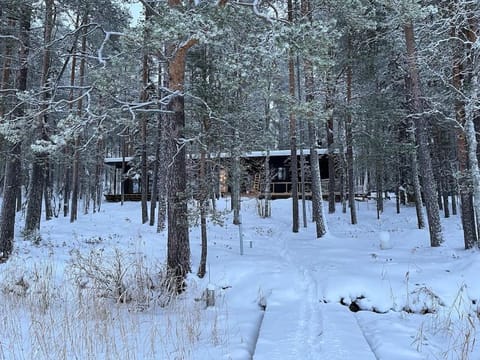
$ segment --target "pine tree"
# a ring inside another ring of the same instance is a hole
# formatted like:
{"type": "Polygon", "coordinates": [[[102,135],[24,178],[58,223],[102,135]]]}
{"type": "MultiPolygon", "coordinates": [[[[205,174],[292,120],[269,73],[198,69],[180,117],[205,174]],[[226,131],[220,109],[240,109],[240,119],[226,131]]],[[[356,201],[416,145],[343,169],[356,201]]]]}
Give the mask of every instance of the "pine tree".
{"type": "Polygon", "coordinates": [[[429,227],[430,239],[430,243],[432,247],[440,246],[443,241],[437,198],[437,191],[429,152],[427,120],[423,114],[423,106],[421,102],[421,97],[420,80],[417,67],[416,60],[415,41],[413,23],[410,19],[404,25],[404,29],[408,67],[412,85],[412,96],[414,116],[415,132],[418,147],[417,151],[419,159],[420,168],[420,172],[423,182],[423,187],[429,227]]]}
{"type": "MultiPolygon", "coordinates": [[[[48,118],[50,89],[51,53],[50,44],[53,38],[55,9],[54,0],[45,0],[44,28],[43,39],[41,78],[40,80],[41,92],[39,96],[40,106],[39,112],[35,126],[37,139],[44,141],[48,140],[48,135],[47,124],[48,118]]],[[[40,228],[40,222],[42,210],[42,200],[45,183],[45,167],[49,161],[48,154],[40,149],[34,156],[30,180],[27,209],[25,224],[25,232],[27,236],[33,236],[40,228]]]]}
{"type": "MultiPolygon", "coordinates": [[[[16,209],[18,194],[21,190],[20,181],[22,152],[20,139],[14,139],[8,142],[9,151],[9,157],[6,164],[5,175],[5,183],[3,193],[3,198],[0,216],[0,260],[3,261],[9,257],[12,251],[13,247],[16,213],[16,209]]],[[[18,8],[19,50],[17,78],[15,82],[17,87],[16,91],[20,93],[27,90],[27,82],[29,67],[28,60],[32,11],[32,5],[27,1],[21,3],[18,8]]],[[[12,116],[19,118],[24,117],[24,106],[20,102],[14,109],[12,116]]],[[[5,111],[0,112],[0,120],[5,115],[5,111]]],[[[2,82],[2,89],[6,80],[4,75],[2,82]]]]}

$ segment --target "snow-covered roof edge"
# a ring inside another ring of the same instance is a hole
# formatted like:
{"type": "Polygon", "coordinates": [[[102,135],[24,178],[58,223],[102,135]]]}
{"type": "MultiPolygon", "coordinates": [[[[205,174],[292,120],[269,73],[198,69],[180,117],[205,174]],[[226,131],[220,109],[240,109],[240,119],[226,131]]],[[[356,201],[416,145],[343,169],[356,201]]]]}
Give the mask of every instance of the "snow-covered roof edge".
{"type": "MultiPolygon", "coordinates": [[[[268,152],[264,151],[253,151],[244,153],[241,157],[246,158],[265,157],[269,152],[269,157],[284,156],[289,156],[291,152],[288,148],[287,150],[272,150],[268,152]]],[[[125,160],[126,164],[134,159],[130,156],[125,158],[121,157],[108,157],[104,159],[104,164],[111,164],[120,163],[125,160]]],[[[219,154],[211,154],[211,158],[228,158],[232,157],[231,153],[224,152],[219,154]]],[[[318,148],[316,152],[320,155],[328,154],[328,149],[321,148],[323,149],[318,148]]],[[[310,155],[310,149],[303,149],[303,155],[310,155]]],[[[301,155],[302,149],[297,149],[297,155],[301,155]]],[[[194,154],[189,157],[194,158],[198,158],[198,155],[194,154]]]]}

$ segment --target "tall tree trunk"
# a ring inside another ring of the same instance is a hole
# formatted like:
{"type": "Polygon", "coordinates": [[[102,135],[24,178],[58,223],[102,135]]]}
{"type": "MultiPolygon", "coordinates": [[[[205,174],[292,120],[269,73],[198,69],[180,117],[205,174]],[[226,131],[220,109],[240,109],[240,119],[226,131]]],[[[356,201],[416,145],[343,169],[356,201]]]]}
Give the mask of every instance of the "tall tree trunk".
{"type": "MultiPolygon", "coordinates": [[[[147,149],[147,113],[142,113],[140,117],[141,156],[141,201],[142,223],[144,224],[148,222],[148,172],[147,149]]],[[[149,85],[149,50],[148,45],[150,40],[149,21],[152,14],[151,6],[146,6],[145,11],[144,45],[143,49],[142,66],[142,88],[140,97],[142,102],[146,102],[149,97],[148,89],[149,85]]]]}
{"type": "Polygon", "coordinates": [[[150,218],[149,225],[154,227],[155,221],[155,212],[158,200],[159,186],[159,174],[160,152],[160,147],[161,129],[161,121],[157,121],[157,135],[155,138],[155,158],[153,162],[152,177],[152,181],[150,209],[150,218]]]}
{"type": "Polygon", "coordinates": [[[199,267],[197,274],[199,278],[203,278],[206,274],[207,254],[208,250],[207,227],[207,209],[208,191],[208,187],[206,175],[206,150],[202,147],[200,155],[200,168],[199,179],[200,183],[199,200],[200,210],[201,232],[201,257],[199,267]]]}
{"type": "MultiPolygon", "coordinates": [[[[306,201],[306,181],[305,158],[304,150],[305,144],[305,135],[304,122],[300,121],[298,125],[297,135],[299,132],[300,142],[301,146],[299,150],[300,160],[300,185],[302,209],[302,213],[303,227],[306,228],[308,224],[307,216],[306,201]]],[[[296,59],[296,64],[297,72],[296,79],[297,85],[296,83],[298,98],[298,103],[301,104],[303,99],[302,98],[301,81],[300,62],[300,58],[297,54],[296,59]]]]}
{"type": "MultiPolygon", "coordinates": [[[[477,226],[477,236],[480,232],[480,172],[477,154],[477,144],[476,133],[474,123],[475,111],[474,107],[478,102],[477,90],[480,85],[477,73],[473,77],[472,88],[473,95],[469,103],[466,107],[466,123],[465,130],[469,153],[468,157],[469,161],[469,165],[471,173],[473,186],[473,202],[475,218],[477,226]]],[[[478,248],[478,238],[475,244],[478,248]]]]}
{"type": "MultiPolygon", "coordinates": [[[[80,186],[80,155],[81,137],[80,133],[75,134],[72,172],[72,190],[71,199],[70,222],[76,222],[78,215],[78,205],[80,186]]],[[[82,23],[84,27],[82,35],[81,48],[81,54],[86,54],[87,38],[87,34],[88,28],[85,26],[88,22],[89,16],[87,11],[83,16],[82,23]]],[[[85,80],[86,60],[83,56],[80,61],[79,72],[79,87],[82,88],[84,84],[85,80]]],[[[81,118],[83,109],[83,99],[81,96],[77,104],[77,116],[81,118]]],[[[72,76],[71,81],[74,81],[74,77],[75,68],[72,68],[72,76]]],[[[75,67],[76,62],[72,60],[72,67],[75,67]]]]}
{"type": "MultiPolygon", "coordinates": [[[[410,157],[410,163],[412,174],[412,180],[414,196],[416,212],[417,220],[417,227],[421,229],[425,228],[425,220],[423,210],[423,203],[420,180],[417,151],[413,148],[410,157]]],[[[405,94],[407,103],[411,103],[412,97],[412,82],[410,76],[405,76],[405,94]]],[[[412,131],[408,131],[409,142],[414,146],[415,142],[415,136],[412,131]]],[[[415,126],[414,121],[410,119],[408,122],[410,128],[414,130],[415,126]]]]}
{"type": "MultiPolygon", "coordinates": [[[[158,146],[159,155],[157,160],[158,162],[158,200],[157,223],[157,232],[159,233],[165,230],[166,226],[168,191],[168,181],[171,169],[169,165],[173,154],[169,154],[170,148],[167,139],[169,133],[168,126],[167,115],[161,111],[158,119],[157,138],[159,143],[158,146]]],[[[168,74],[168,65],[163,62],[159,62],[159,66],[158,83],[163,85],[163,89],[169,89],[169,83],[168,76],[162,74],[168,74]]],[[[161,98],[165,95],[163,90],[159,89],[159,98],[161,98]]],[[[161,103],[160,108],[162,110],[166,110],[166,106],[161,103]]]]}
{"type": "MultiPolygon", "coordinates": [[[[208,248],[207,225],[207,214],[209,194],[209,181],[208,177],[209,173],[207,170],[207,151],[209,150],[208,141],[208,137],[206,136],[207,143],[201,147],[200,154],[200,165],[199,180],[200,180],[199,197],[201,230],[201,257],[197,275],[201,278],[205,277],[206,271],[208,248]]],[[[210,132],[210,121],[208,116],[205,116],[202,125],[202,132],[206,135],[210,132]]],[[[207,82],[207,76],[205,72],[203,81],[207,82]]],[[[206,48],[204,48],[204,55],[206,61],[206,48]]]]}
{"type": "Polygon", "coordinates": [[[430,238],[430,245],[433,247],[439,246],[443,243],[443,238],[437,199],[437,192],[432,167],[429,149],[428,126],[427,120],[423,114],[423,106],[421,96],[420,81],[416,62],[416,58],[414,34],[413,23],[410,21],[404,25],[404,33],[406,42],[407,60],[412,87],[412,95],[414,115],[415,132],[417,143],[417,150],[421,172],[429,228],[430,238]]]}
{"type": "MultiPolygon", "coordinates": [[[[150,214],[149,225],[154,226],[156,217],[155,213],[159,199],[159,171],[161,158],[160,157],[162,140],[162,114],[160,111],[157,116],[156,135],[154,139],[155,157],[153,164],[152,175],[152,181],[150,209],[150,214]]],[[[161,62],[159,60],[157,70],[157,82],[160,86],[157,86],[157,98],[161,99],[163,94],[162,90],[162,86],[166,86],[163,81],[162,71],[163,67],[161,62]]],[[[159,110],[162,111],[162,105],[159,105],[159,110]]],[[[157,227],[158,225],[158,218],[157,220],[157,227]]]]}
{"type": "Polygon", "coordinates": [[[416,212],[417,218],[417,228],[421,229],[425,228],[425,221],[423,211],[423,203],[421,190],[421,186],[419,176],[418,165],[418,161],[416,151],[411,154],[412,173],[413,187],[415,199],[416,212]]]}
{"type": "MultiPolygon", "coordinates": [[[[1,94],[6,94],[5,90],[12,87],[11,81],[12,63],[12,54],[14,50],[13,40],[6,37],[3,52],[4,52],[3,57],[4,59],[2,67],[2,76],[0,85],[0,89],[3,90],[1,94]]],[[[8,102],[9,96],[3,95],[0,98],[0,116],[4,117],[3,116],[6,110],[9,106],[8,102]]],[[[14,34],[10,34],[11,29],[14,29],[16,25],[16,21],[10,18],[7,23],[7,27],[10,31],[7,30],[5,35],[15,36],[14,34]]]]}
{"type": "MultiPolygon", "coordinates": [[[[267,218],[271,216],[271,183],[272,177],[270,165],[270,153],[271,143],[269,140],[267,151],[264,162],[264,175],[265,179],[263,193],[264,197],[263,208],[261,211],[263,217],[267,218]]],[[[272,82],[271,78],[269,78],[268,87],[268,94],[265,99],[264,106],[265,121],[264,126],[264,133],[267,134],[269,133],[271,122],[271,111],[270,98],[272,82]]]]}
{"type": "MultiPolygon", "coordinates": [[[[63,213],[64,217],[68,217],[70,210],[70,203],[71,195],[73,184],[73,170],[70,161],[76,155],[72,153],[72,147],[70,143],[68,143],[64,150],[65,160],[66,158],[65,165],[64,180],[63,203],[63,213]]],[[[72,47],[72,57],[70,74],[69,109],[72,116],[74,112],[74,90],[76,74],[77,61],[77,57],[75,54],[77,51],[77,37],[74,38],[74,43],[72,47]]],[[[80,13],[78,13],[76,18],[75,27],[78,28],[80,21],[80,13]]]]}
{"type": "Polygon", "coordinates": [[[357,216],[355,204],[354,172],[353,142],[353,136],[352,105],[352,86],[353,74],[351,60],[352,62],[352,48],[351,39],[349,35],[348,40],[348,62],[346,70],[346,89],[347,111],[345,126],[346,140],[346,161],[347,167],[348,189],[348,195],[350,212],[351,224],[357,224],[357,216]]]}
{"type": "Polygon", "coordinates": [[[0,216],[0,262],[8,259],[13,249],[14,232],[16,213],[16,197],[19,184],[19,176],[21,168],[20,158],[21,154],[21,143],[17,143],[11,144],[9,155],[9,160],[7,161],[5,173],[5,179],[1,212],[0,216]]]}
{"type": "MultiPolygon", "coordinates": [[[[241,223],[240,215],[241,205],[241,201],[240,190],[241,182],[240,155],[237,148],[233,152],[233,157],[231,175],[232,173],[231,180],[231,199],[233,214],[233,224],[238,225],[241,223]]],[[[234,130],[236,134],[239,131],[234,130]]]]}
{"type": "Polygon", "coordinates": [[[95,180],[94,187],[94,207],[93,212],[99,212],[101,209],[103,190],[103,171],[105,154],[104,147],[104,143],[102,138],[98,138],[96,145],[96,156],[95,169],[94,182],[95,180]]]}
{"type": "MultiPolygon", "coordinates": [[[[65,165],[63,178],[64,176],[63,193],[63,216],[66,217],[69,215],[70,208],[69,204],[70,200],[71,188],[72,173],[70,163],[69,165],[69,160],[67,160],[65,165]]],[[[69,159],[71,157],[70,150],[70,146],[67,146],[64,150],[64,152],[65,158],[69,159]]]]}
{"type": "Polygon", "coordinates": [[[384,206],[383,189],[384,189],[383,182],[383,159],[381,159],[381,155],[377,155],[377,159],[375,163],[375,172],[376,182],[377,198],[376,202],[377,208],[377,219],[379,219],[384,210],[384,206]]]}
{"type": "Polygon", "coordinates": [[[158,200],[157,223],[157,232],[161,232],[165,230],[166,226],[167,209],[168,193],[168,180],[171,169],[168,165],[169,160],[171,157],[168,153],[169,146],[166,146],[166,137],[164,136],[167,129],[162,122],[159,124],[158,135],[160,139],[160,152],[158,160],[158,182],[157,180],[158,188],[158,200]]]}
{"type": "Polygon", "coordinates": [[[184,279],[191,270],[190,263],[190,255],[189,232],[187,198],[186,150],[183,142],[185,123],[184,96],[183,94],[185,78],[185,62],[188,49],[196,44],[196,40],[191,39],[175,50],[173,46],[169,46],[169,60],[168,69],[170,90],[174,92],[167,107],[169,113],[166,117],[170,131],[168,139],[171,148],[178,148],[171,163],[171,172],[168,183],[168,208],[167,265],[169,273],[175,280],[175,292],[182,292],[185,287],[184,279]]]}
{"type": "MultiPolygon", "coordinates": [[[[5,179],[0,217],[0,261],[5,261],[10,255],[13,249],[16,213],[16,209],[18,194],[21,190],[21,183],[20,179],[21,175],[21,142],[16,142],[7,145],[10,146],[9,156],[6,161],[5,179]]],[[[27,90],[28,65],[28,59],[30,38],[30,30],[32,10],[28,3],[24,3],[21,7],[19,23],[20,31],[19,64],[16,82],[18,92],[22,92],[27,90]]],[[[23,105],[18,105],[16,109],[15,116],[22,117],[24,113],[23,105]]],[[[1,88],[8,84],[7,78],[3,77],[2,80],[1,88]]],[[[0,115],[2,110],[0,108],[0,115]]]]}
{"type": "Polygon", "coordinates": [[[329,83],[332,81],[328,75],[327,77],[326,103],[325,108],[327,116],[326,129],[327,136],[328,158],[328,169],[329,173],[328,190],[328,211],[330,214],[335,213],[335,189],[336,185],[335,172],[334,141],[334,125],[333,112],[334,108],[333,101],[334,92],[332,84],[329,83]]]}
{"type": "Polygon", "coordinates": [[[444,214],[445,218],[449,218],[450,216],[449,194],[448,185],[448,180],[444,180],[443,183],[443,194],[442,194],[444,206],[444,214]]]}
{"type": "Polygon", "coordinates": [[[73,164],[72,171],[72,194],[71,199],[70,218],[70,222],[74,222],[77,220],[78,210],[79,183],[80,183],[79,169],[80,157],[80,139],[79,135],[75,135],[74,146],[73,164]]]}
{"type": "MultiPolygon", "coordinates": [[[[460,197],[461,217],[464,236],[464,245],[466,249],[472,248],[477,244],[478,238],[474,212],[473,193],[470,183],[469,160],[469,154],[466,133],[464,128],[466,123],[465,103],[459,94],[455,100],[455,112],[456,120],[459,126],[457,129],[457,154],[460,176],[458,180],[459,193],[460,197]]],[[[452,82],[455,89],[461,93],[464,80],[463,54],[460,51],[460,49],[455,49],[453,62],[452,75],[452,82]]],[[[455,29],[452,29],[452,35],[456,35],[455,29]]]]}
{"type": "MultiPolygon", "coordinates": [[[[468,159],[473,189],[473,203],[474,211],[477,227],[477,237],[480,232],[480,173],[478,157],[478,144],[475,123],[479,114],[479,95],[478,95],[480,83],[479,79],[480,65],[480,58],[479,49],[474,46],[478,41],[480,34],[478,22],[480,18],[473,16],[469,20],[468,28],[464,29],[465,36],[468,41],[467,44],[466,56],[468,68],[467,77],[462,85],[469,89],[469,98],[465,106],[465,132],[468,148],[468,159]]],[[[475,246],[479,246],[478,237],[475,246]]]]}
{"type": "Polygon", "coordinates": [[[91,197],[92,193],[91,188],[92,190],[92,183],[91,178],[89,174],[87,176],[87,172],[85,166],[82,168],[83,172],[86,176],[82,177],[81,189],[80,194],[81,192],[80,198],[83,199],[83,214],[85,215],[89,213],[90,209],[91,197]]]}
{"type": "MultiPolygon", "coordinates": [[[[317,143],[318,141],[316,128],[314,122],[313,113],[309,112],[308,115],[308,133],[310,153],[310,157],[312,197],[312,208],[313,216],[316,226],[316,237],[319,238],[323,237],[326,233],[326,226],[323,213],[323,198],[318,154],[317,149],[317,143]]],[[[305,84],[306,93],[305,98],[306,102],[310,103],[314,101],[314,80],[313,67],[310,61],[306,60],[304,62],[305,84]]]]}
{"type": "Polygon", "coordinates": [[[51,163],[49,159],[46,159],[45,167],[44,171],[45,171],[44,197],[45,207],[45,218],[47,221],[52,219],[53,217],[52,198],[53,194],[52,173],[51,167],[51,163]]]}
{"type": "Polygon", "coordinates": [[[266,218],[271,216],[271,181],[270,156],[270,152],[268,149],[264,162],[264,168],[265,180],[263,193],[264,197],[264,202],[262,212],[263,217],[266,218]]]}
{"type": "MultiPolygon", "coordinates": [[[[294,112],[290,109],[289,117],[290,139],[290,154],[291,162],[290,164],[291,180],[292,208],[292,231],[296,234],[299,230],[299,209],[298,186],[298,172],[297,149],[297,140],[296,117],[294,112]]],[[[294,57],[291,49],[288,56],[289,82],[289,93],[291,100],[295,99],[295,80],[294,57]]],[[[294,17],[293,3],[292,0],[287,0],[288,22],[293,25],[294,17]]]]}
{"type": "Polygon", "coordinates": [[[46,159],[46,156],[36,155],[32,168],[30,179],[29,192],[24,232],[27,237],[34,236],[36,232],[40,229],[40,224],[42,209],[42,200],[45,178],[44,167],[44,163],[46,159]]]}
{"type": "Polygon", "coordinates": [[[148,215],[148,174],[147,151],[147,122],[145,114],[142,114],[140,123],[141,131],[141,180],[141,202],[142,222],[143,224],[147,223],[149,218],[148,215]]]}
{"type": "MultiPolygon", "coordinates": [[[[45,0],[45,10],[44,27],[41,81],[42,93],[40,96],[40,106],[41,110],[38,118],[37,131],[38,136],[43,140],[47,140],[47,129],[49,86],[50,88],[49,78],[51,55],[50,44],[52,39],[54,11],[54,0],[45,0]]],[[[48,157],[47,153],[42,153],[35,154],[34,158],[30,180],[29,193],[25,224],[25,234],[28,236],[34,233],[40,229],[40,223],[42,208],[42,197],[44,189],[45,179],[44,167],[48,157]]]]}

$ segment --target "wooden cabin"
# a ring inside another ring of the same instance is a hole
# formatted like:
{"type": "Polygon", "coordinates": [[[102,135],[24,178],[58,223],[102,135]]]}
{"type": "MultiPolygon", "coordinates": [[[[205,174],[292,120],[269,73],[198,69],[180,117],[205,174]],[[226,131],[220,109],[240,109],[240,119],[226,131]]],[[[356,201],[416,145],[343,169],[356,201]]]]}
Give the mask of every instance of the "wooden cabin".
{"type": "Polygon", "coordinates": [[[106,193],[104,195],[106,200],[112,202],[119,202],[123,193],[125,201],[141,201],[141,183],[139,175],[131,172],[133,168],[132,162],[135,158],[131,157],[110,157],[104,159],[104,164],[107,165],[105,173],[105,183],[107,187],[106,193]]]}
{"type": "MultiPolygon", "coordinates": [[[[292,187],[291,181],[290,150],[274,150],[269,152],[263,151],[256,151],[245,153],[241,158],[242,175],[241,193],[262,198],[266,193],[267,176],[265,168],[267,155],[269,160],[268,164],[269,170],[269,191],[272,199],[285,198],[291,197],[292,187]]],[[[305,197],[311,197],[310,165],[310,153],[309,149],[297,150],[298,177],[299,176],[298,192],[301,197],[302,193],[302,186],[305,186],[305,197]],[[304,171],[305,181],[302,183],[302,158],[304,163],[304,171]]],[[[326,149],[318,149],[320,171],[323,185],[322,188],[326,193],[326,181],[329,177],[328,170],[328,154],[326,149]]],[[[227,170],[229,166],[224,166],[225,172],[221,177],[220,181],[222,188],[228,193],[230,190],[227,170]]],[[[224,163],[228,161],[229,157],[225,155],[224,163]]],[[[225,191],[222,191],[223,196],[225,191]]]]}
{"type": "MultiPolygon", "coordinates": [[[[291,196],[292,187],[291,182],[290,159],[290,150],[274,150],[270,151],[256,151],[245,153],[240,158],[241,174],[241,194],[248,196],[263,197],[266,189],[267,176],[265,168],[266,164],[266,158],[268,157],[270,188],[271,199],[286,198],[291,196]]],[[[141,184],[140,177],[133,170],[133,157],[118,157],[114,158],[106,158],[104,162],[107,167],[106,172],[106,180],[107,190],[105,195],[106,201],[121,201],[122,189],[125,201],[139,201],[141,197],[141,184]]],[[[226,153],[210,157],[215,162],[218,181],[218,196],[227,196],[231,190],[229,173],[231,168],[232,156],[226,153]]],[[[302,186],[304,186],[304,193],[307,198],[311,196],[310,166],[310,149],[297,150],[297,156],[299,180],[299,195],[302,196],[302,186]],[[303,173],[306,181],[302,182],[302,173],[303,173]],[[303,160],[304,164],[303,172],[301,165],[303,160]]],[[[328,153],[326,149],[318,149],[323,194],[327,195],[328,169],[328,153]]],[[[194,169],[194,164],[198,161],[198,157],[193,156],[188,159],[194,169]]],[[[196,179],[195,174],[190,177],[196,179]]],[[[341,193],[337,191],[337,196],[341,193]]]]}

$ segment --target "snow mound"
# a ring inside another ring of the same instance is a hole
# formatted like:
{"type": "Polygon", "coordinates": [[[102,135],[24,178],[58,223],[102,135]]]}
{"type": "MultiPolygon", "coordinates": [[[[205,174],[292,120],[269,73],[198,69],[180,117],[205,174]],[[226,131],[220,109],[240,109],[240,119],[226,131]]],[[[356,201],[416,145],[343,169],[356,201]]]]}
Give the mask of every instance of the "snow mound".
{"type": "Polygon", "coordinates": [[[393,248],[393,244],[390,237],[390,233],[386,231],[382,231],[377,235],[379,236],[380,244],[380,249],[385,250],[393,248]]]}

